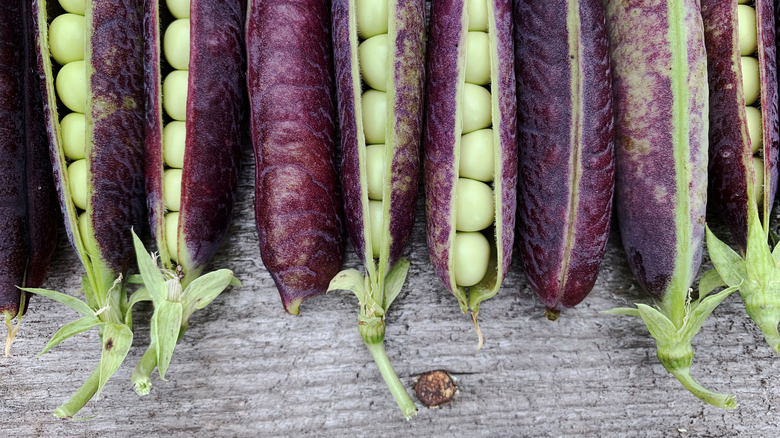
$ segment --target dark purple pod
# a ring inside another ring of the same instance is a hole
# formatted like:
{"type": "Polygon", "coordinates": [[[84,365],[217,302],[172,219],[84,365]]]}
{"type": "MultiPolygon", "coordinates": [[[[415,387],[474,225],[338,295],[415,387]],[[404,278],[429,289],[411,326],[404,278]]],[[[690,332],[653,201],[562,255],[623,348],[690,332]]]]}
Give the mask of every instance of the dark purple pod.
{"type": "Polygon", "coordinates": [[[757,49],[754,57],[757,61],[759,77],[760,95],[758,101],[762,126],[761,145],[752,145],[749,133],[745,91],[743,87],[743,74],[739,41],[738,8],[754,8],[749,5],[738,6],[736,2],[711,0],[704,0],[701,4],[708,61],[710,141],[709,152],[710,192],[726,220],[740,250],[744,252],[747,240],[747,229],[749,206],[753,203],[758,203],[765,233],[768,233],[769,219],[777,187],[778,171],[777,167],[780,130],[778,119],[778,92],[773,2],[769,0],[756,0],[754,4],[757,29],[757,49]],[[763,166],[759,169],[754,168],[753,147],[758,148],[757,156],[761,157],[763,166]],[[762,193],[753,193],[756,177],[764,182],[762,193]]]}
{"type": "Polygon", "coordinates": [[[614,185],[614,130],[611,83],[604,11],[601,0],[537,2],[522,0],[515,3],[515,55],[517,78],[520,173],[518,192],[518,231],[519,247],[530,284],[547,308],[548,318],[555,319],[560,311],[580,303],[595,285],[609,233],[614,185]]]}
{"type": "Polygon", "coordinates": [[[165,220],[167,211],[163,190],[164,165],[163,158],[163,128],[172,120],[163,110],[162,81],[173,70],[162,55],[162,35],[171,21],[169,13],[160,13],[166,4],[157,0],[146,0],[144,20],[145,45],[146,127],[146,180],[151,227],[165,268],[180,266],[183,272],[183,287],[198,276],[216,252],[229,227],[237,191],[241,156],[244,91],[244,40],[243,33],[245,2],[240,0],[214,2],[193,0],[190,5],[189,21],[190,25],[188,89],[186,103],[186,136],[182,171],[180,205],[175,237],[167,235],[165,220]],[[167,244],[176,241],[175,251],[167,244]]]}
{"type": "Polygon", "coordinates": [[[341,268],[344,249],[342,238],[343,212],[335,155],[335,114],[329,2],[322,0],[294,1],[274,1],[252,0],[249,7],[246,31],[248,73],[247,80],[251,113],[251,131],[255,154],[255,209],[257,230],[263,262],[275,281],[287,313],[298,314],[301,301],[326,290],[331,280],[341,268]]]}
{"type": "MultiPolygon", "coordinates": [[[[24,314],[28,301],[22,299],[19,287],[40,287],[43,283],[56,242],[57,226],[59,217],[50,161],[37,74],[32,14],[27,2],[13,0],[0,10],[0,73],[0,314],[8,326],[13,318],[24,314]]],[[[12,329],[8,341],[14,336],[12,329]]]]}
{"type": "Polygon", "coordinates": [[[497,293],[508,271],[512,255],[515,227],[518,160],[516,138],[516,90],[514,68],[512,1],[492,0],[487,2],[488,19],[485,29],[489,38],[491,129],[493,171],[489,181],[481,180],[492,188],[493,224],[482,232],[489,242],[491,253],[486,273],[477,283],[464,287],[456,282],[455,255],[457,204],[456,189],[461,178],[460,172],[464,103],[469,15],[468,5],[476,2],[451,1],[435,1],[432,5],[427,67],[425,145],[425,178],[427,237],[430,258],[437,274],[447,289],[455,295],[464,314],[470,309],[476,316],[480,302],[493,296],[497,293]]]}

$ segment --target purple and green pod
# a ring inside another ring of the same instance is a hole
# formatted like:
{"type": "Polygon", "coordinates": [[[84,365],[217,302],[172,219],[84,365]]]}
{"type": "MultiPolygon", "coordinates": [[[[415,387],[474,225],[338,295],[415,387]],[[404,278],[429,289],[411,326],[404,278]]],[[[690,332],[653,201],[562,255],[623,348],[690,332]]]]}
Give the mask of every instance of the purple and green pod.
{"type": "Polygon", "coordinates": [[[255,209],[257,230],[263,262],[274,280],[286,311],[298,315],[301,302],[326,290],[331,280],[341,269],[344,251],[343,238],[343,209],[335,155],[336,121],[329,6],[325,0],[293,1],[267,1],[255,0],[250,2],[246,31],[248,72],[247,79],[251,112],[251,132],[255,155],[255,209]]]}
{"type": "Polygon", "coordinates": [[[10,347],[29,302],[29,294],[21,292],[19,287],[40,287],[44,281],[56,243],[57,226],[59,217],[49,155],[38,79],[32,16],[29,5],[23,0],[12,0],[0,10],[0,73],[0,188],[0,250],[0,313],[8,329],[8,336],[5,346],[5,355],[10,355],[10,347]],[[15,326],[12,322],[15,317],[18,321],[15,326]]]}
{"type": "Polygon", "coordinates": [[[700,386],[689,374],[693,358],[692,340],[711,311],[737,288],[730,288],[714,295],[701,294],[692,300],[690,289],[700,266],[707,194],[707,166],[708,102],[707,66],[701,11],[697,0],[666,0],[661,2],[609,0],[605,2],[612,74],[616,135],[616,181],[615,204],[622,242],[631,268],[640,286],[656,300],[657,308],[639,303],[635,308],[615,309],[612,313],[640,316],[657,342],[657,355],[663,366],[699,399],[716,406],[733,409],[737,405],[733,396],[713,393],[700,386]]]}
{"type": "Polygon", "coordinates": [[[604,254],[609,233],[615,176],[614,129],[610,70],[604,11],[601,0],[577,0],[542,2],[522,0],[515,3],[515,55],[517,78],[520,178],[518,190],[518,240],[524,268],[532,288],[546,306],[548,319],[554,320],[564,308],[573,307],[584,299],[594,286],[604,254]]]}
{"type": "Polygon", "coordinates": [[[470,311],[482,345],[477,320],[480,303],[497,293],[509,269],[514,241],[518,163],[516,136],[517,105],[514,66],[512,5],[510,0],[469,1],[444,0],[432,2],[426,85],[425,174],[427,237],[430,258],[437,274],[447,289],[456,296],[462,312],[470,311]]]}
{"type": "Polygon", "coordinates": [[[359,331],[401,409],[407,418],[417,413],[414,404],[392,368],[384,348],[384,315],[402,288],[409,266],[408,260],[401,257],[413,226],[420,167],[419,150],[422,124],[425,45],[425,2],[421,0],[337,0],[332,3],[332,23],[337,96],[342,149],[341,178],[347,229],[353,245],[365,268],[364,275],[354,269],[340,272],[330,283],[329,290],[341,289],[354,291],[360,303],[359,331]]]}

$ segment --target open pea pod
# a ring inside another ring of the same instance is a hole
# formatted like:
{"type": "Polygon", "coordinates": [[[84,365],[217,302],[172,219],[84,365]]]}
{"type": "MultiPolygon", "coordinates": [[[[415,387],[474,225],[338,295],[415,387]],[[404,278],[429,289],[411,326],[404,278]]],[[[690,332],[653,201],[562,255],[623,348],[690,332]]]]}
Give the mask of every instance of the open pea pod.
{"type": "Polygon", "coordinates": [[[473,321],[478,332],[477,317],[480,303],[497,293],[507,273],[511,260],[515,226],[518,161],[516,138],[516,97],[514,64],[512,2],[505,0],[474,1],[443,0],[432,3],[426,86],[425,173],[427,236],[430,258],[437,274],[447,289],[455,295],[464,314],[471,308],[473,321]]]}
{"type": "Polygon", "coordinates": [[[32,16],[28,2],[21,0],[12,0],[0,9],[0,69],[0,100],[3,104],[0,108],[0,188],[0,233],[0,315],[9,329],[4,353],[9,356],[11,343],[18,330],[21,319],[27,309],[29,294],[20,291],[18,287],[40,287],[43,283],[56,242],[57,227],[59,215],[49,156],[38,78],[32,16]],[[18,322],[13,325],[14,317],[18,322]]]}
{"type": "Polygon", "coordinates": [[[372,353],[389,387],[405,416],[409,417],[417,411],[414,404],[390,365],[384,349],[384,315],[392,301],[400,292],[409,264],[401,257],[413,226],[419,175],[419,146],[422,124],[422,95],[424,72],[425,3],[421,0],[390,0],[383,2],[368,0],[337,0],[332,3],[332,22],[337,95],[342,148],[341,177],[347,228],[353,245],[365,266],[364,281],[355,281],[354,270],[340,272],[331,283],[329,289],[348,289],[357,293],[360,303],[359,328],[361,336],[372,353]]]}

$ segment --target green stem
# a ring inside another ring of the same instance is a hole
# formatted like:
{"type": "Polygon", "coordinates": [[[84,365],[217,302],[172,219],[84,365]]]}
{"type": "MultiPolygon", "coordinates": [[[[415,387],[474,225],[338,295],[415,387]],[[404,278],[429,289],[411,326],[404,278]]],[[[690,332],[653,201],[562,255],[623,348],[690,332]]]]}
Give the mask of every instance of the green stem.
{"type": "Polygon", "coordinates": [[[100,365],[98,365],[86,381],[72,397],[68,401],[64,403],[55,410],[55,416],[59,418],[72,418],[79,410],[83,408],[86,404],[94,395],[98,389],[100,374],[100,365]]]}
{"type": "Polygon", "coordinates": [[[149,394],[152,388],[151,374],[157,364],[156,348],[154,343],[151,343],[134,369],[131,375],[131,381],[137,394],[142,396],[149,394]]]}
{"type": "Polygon", "coordinates": [[[416,414],[417,408],[400,380],[397,376],[391,364],[386,352],[383,341],[381,339],[379,342],[373,343],[366,342],[366,346],[372,355],[379,370],[395,400],[408,420],[416,414]]]}
{"type": "Polygon", "coordinates": [[[738,405],[734,396],[732,395],[715,393],[705,388],[692,378],[690,372],[690,368],[681,368],[683,369],[669,370],[678,380],[688,390],[699,399],[711,405],[722,408],[731,409],[735,409],[738,405]]]}

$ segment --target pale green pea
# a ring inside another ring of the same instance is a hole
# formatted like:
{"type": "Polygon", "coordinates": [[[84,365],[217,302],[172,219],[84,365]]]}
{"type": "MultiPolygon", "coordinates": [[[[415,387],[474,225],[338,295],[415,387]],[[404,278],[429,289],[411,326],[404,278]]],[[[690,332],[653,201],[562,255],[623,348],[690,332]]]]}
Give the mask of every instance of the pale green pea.
{"type": "Polygon", "coordinates": [[[85,33],[85,16],[69,13],[60,15],[51,22],[49,29],[49,42],[50,54],[58,64],[63,65],[67,63],[84,59],[85,33]]]}
{"type": "Polygon", "coordinates": [[[745,105],[752,105],[757,102],[760,94],[760,77],[757,59],[749,56],[742,56],[741,61],[742,77],[743,89],[745,100],[745,105]]]}
{"type": "Polygon", "coordinates": [[[368,197],[373,200],[381,201],[383,199],[384,181],[385,149],[385,145],[382,144],[378,145],[370,145],[366,147],[366,172],[368,193],[368,197]]]}
{"type": "Polygon", "coordinates": [[[388,59],[387,34],[379,34],[368,39],[359,45],[358,50],[359,64],[362,78],[368,87],[382,91],[387,91],[388,59]]]}
{"type": "Polygon", "coordinates": [[[182,178],[182,170],[180,169],[168,168],[170,169],[165,170],[163,178],[163,195],[166,208],[170,211],[179,211],[180,209],[182,178]]]}
{"type": "Polygon", "coordinates": [[[64,65],[56,76],[56,88],[57,94],[65,106],[72,111],[81,113],[85,113],[86,103],[86,65],[84,61],[75,61],[64,65]]]}
{"type": "Polygon", "coordinates": [[[72,162],[68,167],[68,184],[72,200],[77,208],[83,210],[87,210],[87,194],[88,190],[87,187],[88,183],[87,174],[87,163],[85,159],[72,162]]]}
{"type": "Polygon", "coordinates": [[[172,121],[166,125],[163,131],[163,156],[165,164],[171,167],[178,168],[183,168],[183,164],[185,151],[186,137],[186,122],[178,121],[172,121]]]}
{"type": "Polygon", "coordinates": [[[366,144],[381,144],[385,143],[386,137],[387,111],[387,98],[385,92],[373,90],[369,90],[363,93],[362,100],[362,112],[363,126],[366,144]]]}
{"type": "Polygon", "coordinates": [[[369,200],[369,213],[370,235],[372,246],[372,256],[377,259],[380,255],[380,250],[383,239],[383,220],[384,218],[382,201],[369,200]]]}
{"type": "Polygon", "coordinates": [[[488,21],[487,0],[468,0],[468,5],[469,9],[468,14],[468,31],[487,31],[488,21]]]}
{"type": "Polygon", "coordinates": [[[465,82],[463,92],[462,119],[462,135],[476,130],[490,127],[492,125],[491,96],[490,92],[484,87],[477,85],[466,83],[465,82]]]}
{"type": "Polygon", "coordinates": [[[388,0],[356,0],[355,5],[357,20],[357,30],[359,38],[364,40],[376,35],[388,32],[388,22],[389,18],[388,11],[388,0]]]}
{"type": "Polygon", "coordinates": [[[457,232],[454,239],[453,258],[453,268],[456,284],[463,287],[472,286],[480,282],[484,277],[487,271],[490,255],[490,246],[486,237],[480,232],[457,232]]]}
{"type": "Polygon", "coordinates": [[[171,212],[165,215],[165,238],[168,251],[171,260],[176,261],[178,260],[178,228],[179,212],[171,212]]]}
{"type": "Polygon", "coordinates": [[[84,15],[85,13],[85,0],[58,0],[63,9],[67,12],[75,14],[84,15]]]}
{"type": "Polygon", "coordinates": [[[494,212],[493,191],[486,183],[465,178],[459,178],[457,182],[455,196],[456,224],[456,229],[460,231],[478,231],[488,227],[494,222],[494,212]]]}
{"type": "Polygon", "coordinates": [[[753,158],[753,165],[755,177],[754,184],[754,190],[756,202],[759,207],[763,205],[764,176],[764,162],[762,158],[755,156],[753,158]]]}
{"type": "Polygon", "coordinates": [[[174,17],[178,19],[185,18],[189,18],[190,14],[190,0],[166,0],[166,4],[169,10],[174,17]]]}
{"type": "Polygon", "coordinates": [[[480,85],[486,85],[490,83],[491,79],[490,72],[490,43],[488,34],[484,32],[468,32],[467,35],[465,73],[465,81],[469,83],[480,85]]]}
{"type": "Polygon", "coordinates": [[[753,154],[757,153],[759,149],[763,146],[763,133],[762,116],[761,112],[758,108],[751,106],[746,106],[747,126],[753,154]]]}
{"type": "Polygon", "coordinates": [[[186,121],[186,107],[188,91],[188,71],[184,70],[174,70],[167,76],[163,82],[163,106],[166,112],[173,120],[186,121]]]}
{"type": "Polygon", "coordinates": [[[190,20],[185,18],[176,20],[171,23],[166,30],[163,40],[163,48],[166,59],[172,68],[180,70],[188,70],[190,54],[190,20]]]}
{"type": "Polygon", "coordinates": [[[78,227],[82,242],[88,255],[93,256],[98,254],[96,241],[95,241],[90,222],[86,210],[79,215],[78,220],[78,227]]]}
{"type": "Polygon", "coordinates": [[[739,5],[737,10],[738,20],[739,45],[741,55],[749,55],[754,53],[757,49],[757,32],[756,13],[753,7],[745,5],[739,5]]]}
{"type": "Polygon", "coordinates": [[[66,157],[71,160],[77,160],[85,158],[86,152],[86,132],[85,115],[82,113],[72,112],[63,117],[60,123],[62,138],[62,145],[63,151],[66,157]]]}
{"type": "Polygon", "coordinates": [[[486,182],[494,181],[493,130],[491,129],[483,129],[472,132],[461,137],[459,167],[459,176],[486,182]]]}

